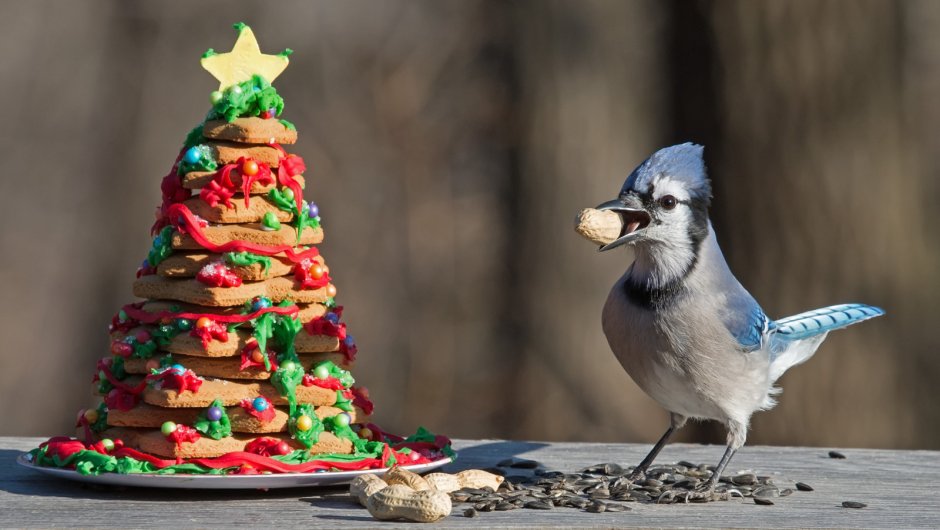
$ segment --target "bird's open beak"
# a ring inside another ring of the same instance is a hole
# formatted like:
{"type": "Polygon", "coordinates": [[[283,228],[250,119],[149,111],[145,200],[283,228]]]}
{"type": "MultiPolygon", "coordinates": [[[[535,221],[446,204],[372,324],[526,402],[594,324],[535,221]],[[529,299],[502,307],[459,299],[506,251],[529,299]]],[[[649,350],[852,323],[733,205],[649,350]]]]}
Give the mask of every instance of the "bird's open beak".
{"type": "Polygon", "coordinates": [[[651,217],[647,211],[643,209],[638,199],[630,196],[626,196],[622,198],[609,201],[601,204],[596,207],[597,210],[608,210],[616,212],[621,216],[623,223],[623,227],[619,238],[608,244],[602,246],[598,249],[601,252],[615,248],[634,241],[640,237],[643,231],[650,223],[651,217]]]}

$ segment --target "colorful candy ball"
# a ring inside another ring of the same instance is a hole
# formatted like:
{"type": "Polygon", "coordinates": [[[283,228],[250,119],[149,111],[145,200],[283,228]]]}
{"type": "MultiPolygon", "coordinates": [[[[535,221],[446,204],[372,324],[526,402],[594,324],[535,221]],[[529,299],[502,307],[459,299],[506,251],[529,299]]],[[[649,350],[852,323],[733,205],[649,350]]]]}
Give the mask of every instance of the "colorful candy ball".
{"type": "Polygon", "coordinates": [[[253,409],[258,412],[263,412],[269,408],[269,403],[264,397],[258,397],[253,400],[252,405],[253,409]]]}
{"type": "Polygon", "coordinates": [[[280,369],[284,371],[285,372],[290,372],[294,371],[297,367],[297,365],[292,361],[288,360],[283,362],[280,365],[280,369]]]}
{"type": "Polygon", "coordinates": [[[288,187],[286,187],[282,189],[282,194],[284,198],[288,201],[292,201],[295,199],[295,195],[293,190],[288,187]]]}
{"type": "Polygon", "coordinates": [[[313,202],[310,202],[308,208],[308,216],[311,218],[315,218],[319,216],[319,209],[317,205],[313,202]]]}
{"type": "Polygon", "coordinates": [[[223,411],[221,407],[216,406],[212,406],[207,409],[206,415],[207,419],[211,421],[219,421],[223,415],[223,411]]]}
{"type": "Polygon", "coordinates": [[[302,415],[297,418],[296,422],[296,426],[298,430],[305,432],[310,430],[313,426],[312,419],[306,415],[302,415]]]}
{"type": "Polygon", "coordinates": [[[324,276],[325,270],[323,266],[318,263],[314,263],[309,269],[310,274],[312,278],[316,279],[320,279],[324,276]]]}
{"type": "Polygon", "coordinates": [[[198,148],[195,146],[188,149],[184,155],[183,160],[185,162],[188,164],[194,164],[198,163],[201,158],[201,154],[198,148]]]}
{"type": "Polygon", "coordinates": [[[252,311],[257,311],[271,307],[272,303],[270,299],[264,296],[255,297],[252,301],[252,311]]]}
{"type": "Polygon", "coordinates": [[[113,450],[115,446],[114,441],[108,438],[105,438],[101,440],[100,441],[104,449],[109,452],[113,450]]]}
{"type": "Polygon", "coordinates": [[[335,424],[341,427],[346,427],[350,425],[351,421],[351,416],[347,412],[343,412],[336,416],[334,420],[335,424]]]}
{"type": "Polygon", "coordinates": [[[210,101],[212,105],[215,105],[224,98],[222,92],[218,91],[214,91],[210,93],[210,101]]]}
{"type": "Polygon", "coordinates": [[[185,371],[187,369],[180,364],[173,364],[170,368],[173,373],[178,375],[182,375],[185,371]]]}
{"type": "Polygon", "coordinates": [[[177,319],[176,324],[177,328],[182,331],[187,331],[191,329],[193,325],[193,321],[186,319],[177,319]]]}
{"type": "Polygon", "coordinates": [[[371,440],[373,433],[370,428],[364,427],[360,429],[358,433],[359,437],[367,440],[371,440]]]}
{"type": "Polygon", "coordinates": [[[99,412],[95,409],[87,409],[83,415],[85,420],[92,424],[98,421],[99,417],[99,412]]]}
{"type": "Polygon", "coordinates": [[[336,296],[337,292],[336,288],[334,285],[330,284],[326,286],[326,292],[327,296],[331,298],[336,296]]]}
{"type": "Polygon", "coordinates": [[[243,162],[241,170],[244,175],[253,176],[257,174],[259,170],[258,164],[255,160],[248,159],[243,162]]]}
{"type": "Polygon", "coordinates": [[[197,329],[202,329],[210,327],[212,323],[211,319],[207,317],[201,317],[196,321],[195,325],[197,329]]]}
{"type": "Polygon", "coordinates": [[[168,436],[172,434],[172,433],[176,431],[177,426],[174,422],[170,421],[165,421],[161,426],[161,432],[164,436],[168,436]]]}
{"type": "Polygon", "coordinates": [[[264,361],[264,355],[259,349],[255,348],[252,352],[251,354],[251,358],[252,362],[259,363],[263,363],[264,361]]]}
{"type": "Polygon", "coordinates": [[[314,377],[321,380],[325,380],[330,377],[330,372],[328,368],[324,365],[319,365],[314,369],[313,373],[314,377]]]}
{"type": "Polygon", "coordinates": [[[280,441],[275,448],[276,452],[281,455],[285,455],[291,452],[291,448],[289,444],[285,441],[280,441]]]}

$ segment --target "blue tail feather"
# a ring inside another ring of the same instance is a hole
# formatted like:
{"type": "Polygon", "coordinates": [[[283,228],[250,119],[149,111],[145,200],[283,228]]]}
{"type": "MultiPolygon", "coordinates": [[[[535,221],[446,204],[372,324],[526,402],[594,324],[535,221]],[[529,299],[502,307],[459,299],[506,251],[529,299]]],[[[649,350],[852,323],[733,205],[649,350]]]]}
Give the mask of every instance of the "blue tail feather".
{"type": "Polygon", "coordinates": [[[789,340],[798,340],[822,334],[854,324],[865,320],[883,315],[884,311],[879,308],[863,304],[840,304],[803,313],[777,320],[775,334],[789,340]]]}

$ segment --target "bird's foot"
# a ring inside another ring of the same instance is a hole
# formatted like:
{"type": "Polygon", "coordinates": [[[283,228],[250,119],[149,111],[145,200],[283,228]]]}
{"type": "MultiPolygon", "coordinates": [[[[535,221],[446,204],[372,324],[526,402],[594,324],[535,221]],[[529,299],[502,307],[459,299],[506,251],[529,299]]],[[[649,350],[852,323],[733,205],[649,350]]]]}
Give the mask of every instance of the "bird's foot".
{"type": "Polygon", "coordinates": [[[657,503],[667,504],[681,502],[685,503],[694,502],[700,503],[724,500],[729,500],[731,496],[729,492],[725,491],[716,491],[716,484],[709,481],[695,487],[695,488],[685,491],[669,490],[665,492],[657,499],[657,503]]]}

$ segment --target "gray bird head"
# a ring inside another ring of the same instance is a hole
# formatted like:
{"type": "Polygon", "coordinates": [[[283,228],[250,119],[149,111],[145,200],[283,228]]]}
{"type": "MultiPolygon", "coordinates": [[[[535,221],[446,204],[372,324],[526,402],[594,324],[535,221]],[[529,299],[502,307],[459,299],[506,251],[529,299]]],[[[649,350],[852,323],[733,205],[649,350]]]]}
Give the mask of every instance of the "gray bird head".
{"type": "Polygon", "coordinates": [[[692,143],[684,143],[659,150],[636,168],[626,180],[617,199],[600,204],[596,209],[614,211],[623,217],[623,228],[619,239],[599,248],[604,251],[627,244],[639,246],[658,245],[694,250],[708,233],[708,211],[711,195],[711,188],[703,160],[703,147],[692,143]]]}

